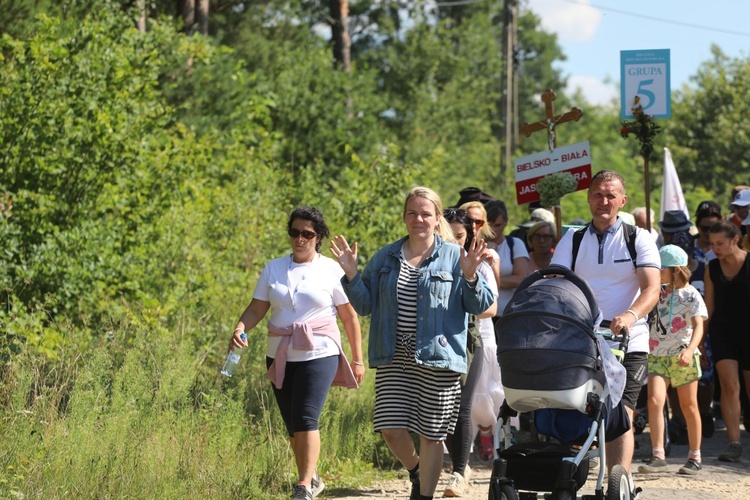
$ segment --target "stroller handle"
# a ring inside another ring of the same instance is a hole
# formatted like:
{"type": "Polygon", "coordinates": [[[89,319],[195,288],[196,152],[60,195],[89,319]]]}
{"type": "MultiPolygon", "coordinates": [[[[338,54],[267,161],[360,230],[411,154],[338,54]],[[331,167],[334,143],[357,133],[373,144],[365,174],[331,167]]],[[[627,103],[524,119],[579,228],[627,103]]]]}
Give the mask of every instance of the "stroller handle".
{"type": "Polygon", "coordinates": [[[584,295],[589,304],[592,311],[598,310],[597,302],[593,291],[588,283],[578,275],[566,267],[555,265],[544,269],[535,271],[521,282],[515,292],[526,289],[534,283],[542,279],[555,275],[560,276],[576,285],[584,295]]]}
{"type": "MultiPolygon", "coordinates": [[[[613,332],[608,336],[604,336],[614,341],[619,341],[619,351],[621,351],[623,356],[627,353],[629,341],[629,330],[623,326],[618,335],[613,332]]],[[[611,325],[611,320],[601,320],[600,326],[603,328],[609,329],[611,325]]]]}

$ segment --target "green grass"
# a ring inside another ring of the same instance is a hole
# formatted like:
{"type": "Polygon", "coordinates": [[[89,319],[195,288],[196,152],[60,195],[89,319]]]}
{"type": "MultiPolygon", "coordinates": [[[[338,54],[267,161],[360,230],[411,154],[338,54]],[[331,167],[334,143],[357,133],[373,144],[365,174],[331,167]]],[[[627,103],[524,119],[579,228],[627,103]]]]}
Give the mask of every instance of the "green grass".
{"type": "MultiPolygon", "coordinates": [[[[70,346],[60,349],[57,360],[48,360],[27,350],[10,360],[0,371],[0,498],[287,498],[297,474],[293,458],[262,362],[264,339],[257,337],[231,380],[219,374],[225,338],[204,349],[197,349],[187,336],[156,328],[149,331],[139,324],[114,333],[111,339],[81,352],[70,346]]],[[[319,468],[330,489],[355,487],[390,474],[386,471],[394,466],[392,457],[371,424],[374,395],[374,372],[368,371],[365,383],[358,391],[333,388],[321,418],[322,450],[319,468]]]]}

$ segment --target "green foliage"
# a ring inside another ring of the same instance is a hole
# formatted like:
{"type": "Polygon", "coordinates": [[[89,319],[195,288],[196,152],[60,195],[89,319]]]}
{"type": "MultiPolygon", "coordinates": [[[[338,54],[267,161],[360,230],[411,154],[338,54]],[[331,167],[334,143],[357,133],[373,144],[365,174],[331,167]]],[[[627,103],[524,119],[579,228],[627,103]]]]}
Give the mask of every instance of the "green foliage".
{"type": "MultiPolygon", "coordinates": [[[[420,4],[401,10],[394,4],[367,1],[352,4],[354,66],[348,75],[335,70],[329,42],[316,34],[329,6],[320,2],[211,2],[210,37],[185,37],[175,1],[149,0],[148,31],[137,32],[128,0],[48,2],[3,3],[0,24],[0,263],[0,497],[155,497],[282,498],[295,478],[293,459],[265,373],[265,341],[262,324],[252,333],[237,374],[230,380],[217,375],[234,322],[251,297],[258,274],[268,261],[289,251],[284,228],[290,209],[304,203],[322,209],[333,232],[359,242],[361,265],[379,248],[403,235],[402,206],[405,193],[416,183],[434,188],[450,206],[462,188],[474,184],[508,202],[512,222],[526,220],[525,207],[515,206],[512,173],[499,170],[505,117],[500,114],[504,68],[498,7],[477,5],[427,14],[420,4]]],[[[564,96],[564,78],[551,64],[563,58],[554,36],[542,31],[537,16],[527,13],[519,19],[520,122],[538,120],[544,113],[538,95],[548,88],[558,91],[557,113],[575,103],[587,113],[580,122],[559,128],[560,144],[591,140],[594,169],[615,168],[626,176],[632,206],[643,204],[641,161],[636,144],[618,140],[617,110],[587,105],[584,96],[564,96]]],[[[696,77],[706,85],[685,90],[673,107],[680,124],[668,127],[668,138],[687,144],[674,155],[696,160],[687,200],[708,198],[729,179],[742,133],[722,134],[724,114],[737,121],[745,108],[729,90],[742,88],[744,62],[718,58],[696,77]],[[726,165],[704,183],[703,148],[726,165]],[[688,120],[691,105],[701,119],[688,120]]],[[[322,418],[323,452],[319,466],[330,486],[349,487],[399,465],[371,426],[375,374],[370,371],[360,391],[332,390],[322,418]]],[[[563,218],[589,217],[585,191],[563,197],[563,218]]],[[[517,155],[546,149],[546,138],[540,133],[518,146],[517,155]]]]}
{"type": "Polygon", "coordinates": [[[537,184],[537,190],[540,195],[540,201],[543,206],[551,207],[559,204],[562,197],[577,190],[577,182],[572,174],[568,172],[561,172],[555,174],[549,175],[539,180],[537,184]]]}
{"type": "Polygon", "coordinates": [[[685,87],[678,93],[673,106],[673,117],[665,128],[670,148],[684,186],[701,186],[711,192],[718,193],[722,206],[729,204],[728,196],[732,186],[745,183],[750,173],[750,161],[746,153],[750,142],[750,130],[747,126],[750,107],[745,97],[750,89],[750,57],[730,59],[715,45],[712,49],[713,59],[704,63],[692,79],[694,85],[685,87]]]}
{"type": "Polygon", "coordinates": [[[636,95],[632,111],[634,116],[633,120],[622,121],[622,126],[620,130],[621,138],[628,139],[632,133],[640,144],[640,153],[644,161],[648,161],[652,155],[654,150],[653,143],[654,139],[661,129],[656,123],[653,117],[643,112],[643,107],[639,102],[640,98],[636,95]]]}

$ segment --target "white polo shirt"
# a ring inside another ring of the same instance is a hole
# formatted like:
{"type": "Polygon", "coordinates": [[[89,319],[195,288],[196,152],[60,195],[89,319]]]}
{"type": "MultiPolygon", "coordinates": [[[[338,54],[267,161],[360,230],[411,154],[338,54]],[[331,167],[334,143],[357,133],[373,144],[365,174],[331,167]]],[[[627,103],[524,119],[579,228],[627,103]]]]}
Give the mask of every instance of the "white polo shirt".
{"type": "MultiPolygon", "coordinates": [[[[618,216],[616,223],[599,235],[591,224],[584,234],[575,263],[575,273],[587,281],[593,290],[604,319],[609,320],[629,309],[640,294],[640,287],[636,273],[636,267],[653,267],[660,270],[661,264],[660,257],[655,242],[649,233],[638,227],[635,232],[636,262],[634,267],[625,239],[621,220],[618,216]]],[[[649,352],[648,342],[649,336],[646,318],[640,318],[632,327],[630,333],[631,338],[628,349],[629,352],[649,352]]],[[[572,269],[572,247],[574,230],[570,230],[565,234],[556,247],[551,263],[572,269]]]]}

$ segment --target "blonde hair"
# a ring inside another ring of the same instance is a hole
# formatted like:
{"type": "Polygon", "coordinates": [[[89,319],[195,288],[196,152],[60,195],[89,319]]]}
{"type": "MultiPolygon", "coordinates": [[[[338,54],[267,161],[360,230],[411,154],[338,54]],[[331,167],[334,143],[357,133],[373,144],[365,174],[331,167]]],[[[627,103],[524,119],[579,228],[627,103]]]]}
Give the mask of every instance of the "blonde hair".
{"type": "Polygon", "coordinates": [[[554,239],[557,239],[557,234],[555,224],[545,221],[539,221],[532,226],[528,231],[527,236],[527,242],[529,246],[533,248],[532,240],[534,236],[538,230],[544,227],[548,227],[550,230],[554,239]]]}
{"type": "Polygon", "coordinates": [[[685,288],[689,283],[690,278],[692,274],[688,266],[675,266],[668,268],[672,270],[672,284],[671,282],[672,289],[678,289],[685,288]]]}
{"type": "Polygon", "coordinates": [[[436,212],[437,224],[434,231],[444,240],[451,242],[456,241],[451,227],[443,216],[443,209],[442,202],[439,196],[436,192],[429,188],[421,186],[416,186],[408,193],[404,202],[402,217],[405,217],[408,202],[413,198],[422,198],[431,202],[434,206],[436,212]]]}
{"type": "Polygon", "coordinates": [[[477,209],[481,212],[484,222],[484,223],[475,236],[476,237],[486,241],[493,239],[496,236],[492,228],[490,227],[486,210],[483,204],[478,201],[471,201],[463,204],[458,208],[467,211],[470,209],[477,209]]]}

